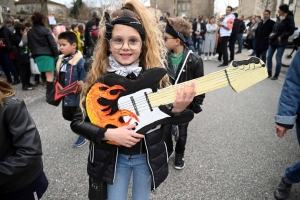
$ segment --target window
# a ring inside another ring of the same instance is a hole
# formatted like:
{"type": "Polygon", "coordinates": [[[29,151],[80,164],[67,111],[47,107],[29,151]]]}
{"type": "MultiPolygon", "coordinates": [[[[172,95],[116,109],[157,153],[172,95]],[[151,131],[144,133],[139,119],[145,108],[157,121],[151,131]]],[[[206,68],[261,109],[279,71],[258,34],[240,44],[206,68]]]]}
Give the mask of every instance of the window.
{"type": "Polygon", "coordinates": [[[183,10],[187,9],[185,8],[185,4],[182,5],[182,10],[183,10]]]}
{"type": "Polygon", "coordinates": [[[181,7],[181,4],[178,4],[178,8],[180,11],[181,7]]]}
{"type": "Polygon", "coordinates": [[[187,8],[189,11],[190,7],[190,4],[187,4],[187,8]]]}

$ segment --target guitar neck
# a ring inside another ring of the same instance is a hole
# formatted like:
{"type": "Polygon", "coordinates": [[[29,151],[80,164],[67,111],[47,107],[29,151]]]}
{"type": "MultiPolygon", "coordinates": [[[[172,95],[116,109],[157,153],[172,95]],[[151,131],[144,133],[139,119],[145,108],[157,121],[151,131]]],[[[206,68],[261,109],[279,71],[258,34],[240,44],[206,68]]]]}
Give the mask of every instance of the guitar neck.
{"type": "Polygon", "coordinates": [[[185,82],[162,89],[155,93],[152,93],[148,95],[148,97],[152,107],[156,107],[162,105],[168,104],[170,103],[174,103],[175,98],[179,87],[183,88],[186,83],[190,84],[194,82],[195,83],[196,91],[196,96],[199,95],[230,85],[229,84],[224,68],[224,70],[219,71],[202,77],[185,82]]]}
{"type": "MultiPolygon", "coordinates": [[[[184,84],[188,83],[188,85],[194,82],[196,89],[196,96],[225,87],[230,85],[235,92],[239,92],[244,90],[249,87],[267,78],[268,74],[265,66],[263,62],[250,63],[246,63],[246,65],[241,65],[238,67],[233,67],[231,66],[227,68],[210,74],[202,77],[185,82],[162,89],[155,93],[148,94],[148,98],[152,107],[157,107],[161,105],[165,105],[170,103],[174,103],[177,93],[179,86],[182,94],[184,88],[184,84]]],[[[249,61],[257,59],[260,61],[258,58],[250,58],[249,61]]],[[[243,64],[248,61],[237,61],[243,64]]]]}

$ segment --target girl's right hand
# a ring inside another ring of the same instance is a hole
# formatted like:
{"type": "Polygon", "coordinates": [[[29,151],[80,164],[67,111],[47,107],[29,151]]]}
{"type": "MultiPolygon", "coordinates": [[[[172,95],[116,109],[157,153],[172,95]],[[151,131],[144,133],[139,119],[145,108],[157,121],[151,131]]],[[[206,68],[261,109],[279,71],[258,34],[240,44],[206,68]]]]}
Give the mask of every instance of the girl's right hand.
{"type": "Polygon", "coordinates": [[[143,138],[144,138],[144,135],[139,134],[132,131],[131,129],[132,129],[136,126],[135,124],[131,124],[131,125],[121,127],[114,129],[107,129],[106,133],[105,131],[105,136],[103,139],[103,140],[107,140],[114,141],[121,145],[129,148],[133,146],[143,138]]]}

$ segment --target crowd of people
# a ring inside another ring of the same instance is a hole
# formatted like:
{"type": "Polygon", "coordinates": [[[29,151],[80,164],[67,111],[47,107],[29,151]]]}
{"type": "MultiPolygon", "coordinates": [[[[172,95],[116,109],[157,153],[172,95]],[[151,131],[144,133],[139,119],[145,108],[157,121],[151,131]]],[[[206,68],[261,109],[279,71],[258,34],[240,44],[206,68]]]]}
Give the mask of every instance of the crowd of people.
{"type": "MultiPolygon", "coordinates": [[[[168,12],[158,22],[139,0],[129,0],[110,14],[105,13],[105,24],[100,27],[100,19],[97,12],[93,11],[91,20],[85,25],[72,24],[70,28],[59,25],[46,28],[46,16],[38,12],[32,14],[30,24],[23,19],[13,25],[15,19],[7,18],[0,30],[0,64],[6,76],[6,81],[0,78],[0,129],[5,135],[0,134],[0,171],[0,195],[6,200],[23,200],[40,199],[48,186],[47,178],[43,170],[41,157],[42,153],[39,135],[34,123],[27,110],[24,102],[14,97],[14,91],[10,85],[22,84],[22,90],[27,91],[42,83],[46,84],[46,100],[50,99],[57,85],[61,91],[75,83],[77,89],[62,96],[62,118],[71,122],[71,130],[80,136],[72,147],[81,147],[90,141],[90,154],[88,159],[89,191],[89,199],[127,199],[129,181],[133,176],[132,199],[149,199],[151,190],[156,189],[168,176],[168,159],[175,152],[174,168],[181,171],[185,166],[184,155],[187,141],[189,120],[183,118],[169,124],[161,124],[148,131],[146,135],[134,133],[135,124],[125,126],[94,124],[94,116],[90,115],[89,107],[91,99],[89,92],[96,82],[103,85],[99,90],[109,86],[105,77],[114,74],[122,81],[140,81],[144,74],[148,74],[159,66],[168,72],[157,84],[158,89],[184,82],[204,76],[204,61],[212,60],[217,52],[218,56],[217,61],[224,61],[218,67],[226,67],[234,59],[234,55],[242,52],[242,37],[246,28],[244,17],[232,12],[232,7],[228,6],[225,15],[217,20],[213,17],[203,20],[202,16],[192,22],[182,17],[171,17],[168,12]],[[38,74],[34,76],[35,84],[31,83],[31,57],[41,73],[42,82],[38,74]],[[178,140],[173,145],[172,130],[178,127],[178,140]],[[92,59],[92,66],[86,67],[86,59],[92,59]],[[121,146],[112,145],[106,141],[114,141],[121,146]],[[235,43],[238,42],[238,51],[235,52],[235,43]],[[204,59],[200,58],[204,52],[204,59]],[[22,123],[25,119],[28,123],[22,123]]],[[[279,7],[277,22],[270,21],[270,11],[265,9],[262,20],[260,16],[252,17],[248,37],[253,49],[251,56],[256,56],[267,62],[269,77],[276,81],[280,72],[281,58],[287,43],[287,38],[293,33],[295,25],[292,13],[288,9],[287,4],[279,7]],[[272,56],[277,49],[275,74],[272,78],[272,56]]],[[[191,115],[201,112],[205,94],[196,96],[195,83],[178,88],[175,102],[162,108],[172,117],[184,112],[191,115]]],[[[293,125],[299,109],[286,104],[285,99],[294,88],[286,81],[280,100],[280,106],[276,119],[278,136],[282,137],[293,125]]],[[[288,169],[274,193],[275,199],[284,199],[288,197],[292,184],[300,181],[294,174],[298,172],[299,162],[288,169]]],[[[299,72],[296,68],[297,59],[290,67],[296,72],[288,75],[286,79],[296,79],[299,83],[299,72]]],[[[110,115],[116,113],[118,109],[110,105],[112,108],[97,111],[110,115]]],[[[299,105],[299,95],[295,95],[293,106],[299,105]]]]}

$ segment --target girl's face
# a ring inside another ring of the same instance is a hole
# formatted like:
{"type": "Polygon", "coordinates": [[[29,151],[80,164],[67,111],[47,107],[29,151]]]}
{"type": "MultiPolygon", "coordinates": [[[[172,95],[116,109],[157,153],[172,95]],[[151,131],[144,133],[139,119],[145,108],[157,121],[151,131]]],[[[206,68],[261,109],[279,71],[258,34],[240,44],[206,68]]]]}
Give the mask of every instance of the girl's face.
{"type": "Polygon", "coordinates": [[[119,24],[115,24],[112,33],[112,37],[110,41],[110,45],[109,50],[111,51],[112,55],[121,65],[126,66],[131,64],[137,60],[140,56],[142,49],[142,40],[140,35],[137,30],[129,26],[119,24]]]}
{"type": "Polygon", "coordinates": [[[215,22],[215,18],[211,18],[209,22],[212,24],[216,23],[215,22]]]}
{"type": "Polygon", "coordinates": [[[74,27],[74,32],[77,32],[78,30],[78,26],[76,27],[74,27]]]}

